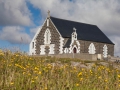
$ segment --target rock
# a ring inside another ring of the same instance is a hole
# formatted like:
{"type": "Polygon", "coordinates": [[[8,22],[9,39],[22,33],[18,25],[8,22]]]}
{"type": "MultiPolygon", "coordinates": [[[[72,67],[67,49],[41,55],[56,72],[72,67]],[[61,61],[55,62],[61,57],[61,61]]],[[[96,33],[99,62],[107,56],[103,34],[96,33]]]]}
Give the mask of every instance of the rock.
{"type": "Polygon", "coordinates": [[[92,67],[90,65],[88,66],[84,64],[83,64],[80,62],[75,62],[71,61],[71,66],[75,67],[80,68],[90,69],[92,67]]]}
{"type": "Polygon", "coordinates": [[[100,62],[100,64],[104,66],[108,66],[109,64],[106,62],[100,62]]]}
{"type": "Polygon", "coordinates": [[[86,63],[86,64],[89,70],[90,69],[91,69],[95,63],[86,63]]]}
{"type": "Polygon", "coordinates": [[[71,61],[71,66],[77,67],[82,63],[80,62],[75,62],[71,61]]]}
{"type": "Polygon", "coordinates": [[[79,68],[84,68],[89,69],[86,65],[82,64],[80,64],[79,68]]]}

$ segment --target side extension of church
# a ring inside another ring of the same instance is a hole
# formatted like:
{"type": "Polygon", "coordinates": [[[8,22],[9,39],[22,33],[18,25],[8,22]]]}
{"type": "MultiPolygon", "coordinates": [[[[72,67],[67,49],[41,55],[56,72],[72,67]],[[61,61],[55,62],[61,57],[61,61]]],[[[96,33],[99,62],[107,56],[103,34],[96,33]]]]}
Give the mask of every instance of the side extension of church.
{"type": "Polygon", "coordinates": [[[73,21],[66,20],[53,17],[52,18],[49,14],[48,16],[44,22],[41,29],[40,27],[32,40],[30,44],[30,55],[56,55],[60,54],[75,53],[82,54],[80,53],[97,54],[101,54],[105,59],[108,55],[113,56],[114,56],[114,44],[96,25],[93,25],[82,23],[77,22],[73,21]]]}

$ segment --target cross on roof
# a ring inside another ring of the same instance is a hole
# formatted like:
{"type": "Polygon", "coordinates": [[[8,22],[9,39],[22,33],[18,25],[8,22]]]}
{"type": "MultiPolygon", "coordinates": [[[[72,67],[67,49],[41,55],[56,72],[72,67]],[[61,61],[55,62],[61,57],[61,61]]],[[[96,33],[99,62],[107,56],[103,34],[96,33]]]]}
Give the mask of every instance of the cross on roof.
{"type": "Polygon", "coordinates": [[[48,17],[50,17],[50,11],[48,9],[48,17]]]}

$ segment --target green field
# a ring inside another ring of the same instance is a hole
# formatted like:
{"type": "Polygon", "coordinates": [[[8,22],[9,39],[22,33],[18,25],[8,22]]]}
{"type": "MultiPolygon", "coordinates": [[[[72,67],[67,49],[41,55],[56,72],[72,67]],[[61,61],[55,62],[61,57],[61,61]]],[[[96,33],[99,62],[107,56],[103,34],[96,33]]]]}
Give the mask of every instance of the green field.
{"type": "Polygon", "coordinates": [[[84,61],[77,59],[72,59],[66,58],[62,59],[53,57],[54,58],[48,57],[41,57],[29,56],[24,54],[18,53],[12,53],[9,51],[6,52],[0,51],[0,90],[120,90],[120,70],[116,69],[109,65],[107,66],[103,66],[99,64],[98,65],[98,61],[93,62],[91,61],[84,61]],[[80,62],[85,65],[89,62],[90,63],[94,63],[90,69],[71,66],[71,61],[78,62],[80,62]]]}

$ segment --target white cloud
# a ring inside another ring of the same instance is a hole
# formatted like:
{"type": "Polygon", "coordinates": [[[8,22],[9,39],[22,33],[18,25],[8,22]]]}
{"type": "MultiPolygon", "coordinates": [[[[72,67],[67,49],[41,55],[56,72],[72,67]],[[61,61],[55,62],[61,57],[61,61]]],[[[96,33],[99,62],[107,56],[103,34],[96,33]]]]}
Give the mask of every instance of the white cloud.
{"type": "Polygon", "coordinates": [[[32,25],[32,22],[30,18],[31,16],[31,14],[26,4],[26,0],[0,0],[0,24],[1,26],[6,25],[20,25],[27,26],[32,25]]]}
{"type": "Polygon", "coordinates": [[[39,25],[38,27],[32,28],[30,30],[31,33],[34,34],[35,34],[40,27],[39,25]]]}
{"type": "Polygon", "coordinates": [[[23,44],[28,44],[31,40],[30,36],[25,32],[24,33],[24,29],[22,27],[16,26],[8,26],[4,27],[0,33],[0,38],[1,40],[5,40],[11,43],[17,44],[15,43],[19,44],[18,43],[20,44],[25,43],[23,44]]]}
{"type": "Polygon", "coordinates": [[[32,39],[34,37],[37,32],[40,27],[41,29],[41,26],[36,26],[38,27],[32,28],[30,30],[31,35],[30,35],[32,39]]]}
{"type": "Polygon", "coordinates": [[[30,0],[30,3],[34,5],[33,6],[41,10],[43,18],[45,18],[47,14],[48,9],[49,10],[51,11],[51,15],[56,17],[61,18],[77,21],[87,23],[94,24],[98,26],[107,36],[111,38],[111,39],[115,44],[115,51],[116,55],[120,55],[120,50],[117,48],[120,48],[119,44],[120,32],[120,4],[119,0],[71,0],[73,1],[67,0],[30,0]]]}
{"type": "Polygon", "coordinates": [[[120,37],[118,36],[112,36],[110,37],[113,42],[114,40],[115,46],[115,50],[114,53],[115,51],[115,56],[120,56],[120,38],[119,40],[120,37]]]}

